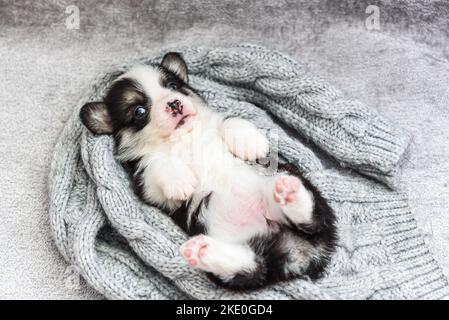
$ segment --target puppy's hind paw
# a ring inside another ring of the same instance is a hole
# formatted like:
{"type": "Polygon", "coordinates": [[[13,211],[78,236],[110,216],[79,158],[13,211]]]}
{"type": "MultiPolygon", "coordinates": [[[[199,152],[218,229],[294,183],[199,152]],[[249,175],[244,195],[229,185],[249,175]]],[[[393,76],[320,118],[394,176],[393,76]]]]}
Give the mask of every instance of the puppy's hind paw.
{"type": "Polygon", "coordinates": [[[281,205],[285,205],[296,202],[298,199],[298,191],[300,187],[301,183],[299,179],[293,176],[281,176],[275,184],[274,194],[273,194],[275,202],[279,203],[281,205]]]}
{"type": "Polygon", "coordinates": [[[190,266],[203,269],[206,269],[204,264],[201,259],[204,258],[208,250],[208,246],[207,237],[203,235],[199,235],[190,239],[182,245],[181,250],[181,254],[186,260],[190,266]]]}
{"type": "Polygon", "coordinates": [[[255,256],[254,252],[247,246],[243,245],[229,243],[218,240],[205,235],[199,235],[190,239],[181,246],[181,254],[190,266],[223,277],[229,277],[242,270],[252,270],[256,268],[255,256]]]}
{"type": "Polygon", "coordinates": [[[281,175],[275,183],[273,194],[274,201],[278,204],[286,216],[294,223],[308,223],[311,221],[314,204],[313,198],[309,191],[308,191],[297,177],[288,175],[281,175]]]}

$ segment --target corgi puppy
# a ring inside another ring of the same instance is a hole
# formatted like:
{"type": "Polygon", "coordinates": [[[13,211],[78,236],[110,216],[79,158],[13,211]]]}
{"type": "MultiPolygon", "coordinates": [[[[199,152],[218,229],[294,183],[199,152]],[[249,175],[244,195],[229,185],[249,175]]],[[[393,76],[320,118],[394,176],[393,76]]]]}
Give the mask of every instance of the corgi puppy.
{"type": "Polygon", "coordinates": [[[210,109],[195,89],[189,85],[187,64],[179,53],[168,52],[158,66],[141,66],[135,67],[118,77],[111,85],[103,101],[85,103],[80,112],[81,121],[93,134],[108,134],[114,136],[117,159],[129,169],[135,190],[141,199],[164,210],[191,238],[180,247],[180,252],[190,266],[204,271],[217,283],[228,288],[238,290],[256,289],[272,283],[297,277],[316,279],[321,276],[335,247],[336,239],[335,217],[333,212],[315,188],[293,166],[283,165],[274,173],[266,167],[254,162],[268,155],[270,147],[268,139],[253,123],[240,118],[229,118],[210,109]]]}

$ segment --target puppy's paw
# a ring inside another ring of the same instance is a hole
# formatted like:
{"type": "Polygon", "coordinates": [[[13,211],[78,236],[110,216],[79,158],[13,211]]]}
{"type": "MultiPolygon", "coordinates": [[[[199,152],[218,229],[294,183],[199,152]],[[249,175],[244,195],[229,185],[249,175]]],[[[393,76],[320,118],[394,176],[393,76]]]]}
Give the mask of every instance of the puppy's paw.
{"type": "Polygon", "coordinates": [[[205,257],[208,250],[208,245],[209,245],[207,237],[203,235],[199,235],[190,239],[182,245],[181,249],[181,253],[190,266],[203,269],[207,269],[202,260],[205,257]]]}
{"type": "Polygon", "coordinates": [[[189,170],[187,170],[178,175],[173,175],[171,181],[167,181],[164,183],[163,192],[166,198],[170,200],[179,200],[184,201],[188,199],[194,192],[198,184],[198,181],[194,174],[189,170]]]}
{"type": "Polygon", "coordinates": [[[265,157],[269,151],[269,142],[265,135],[260,131],[251,123],[243,119],[233,118],[226,121],[223,128],[223,139],[229,151],[239,158],[246,161],[253,161],[265,157]]]}
{"type": "Polygon", "coordinates": [[[274,200],[282,206],[288,204],[292,204],[298,200],[298,191],[301,185],[301,183],[299,179],[293,176],[289,176],[281,176],[276,182],[273,197],[274,195],[274,200]]]}
{"type": "Polygon", "coordinates": [[[246,272],[255,269],[257,265],[254,252],[248,246],[224,242],[201,234],[191,238],[181,246],[181,254],[190,266],[205,271],[210,272],[220,277],[230,277],[241,271],[246,272]]]}
{"type": "Polygon", "coordinates": [[[293,223],[306,223],[311,222],[314,203],[312,195],[303,185],[300,179],[296,177],[288,175],[282,175],[276,180],[274,188],[273,197],[275,202],[278,203],[283,212],[293,223]]]}

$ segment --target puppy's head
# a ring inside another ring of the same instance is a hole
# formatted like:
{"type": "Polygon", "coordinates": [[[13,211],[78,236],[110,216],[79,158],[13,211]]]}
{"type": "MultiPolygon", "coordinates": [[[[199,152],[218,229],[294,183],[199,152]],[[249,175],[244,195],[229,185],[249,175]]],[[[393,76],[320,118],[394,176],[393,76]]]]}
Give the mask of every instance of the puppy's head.
{"type": "Polygon", "coordinates": [[[196,92],[188,85],[187,66],[181,55],[174,52],[166,53],[159,67],[145,66],[135,67],[115,80],[109,89],[103,101],[88,103],[81,108],[80,115],[81,121],[90,131],[96,134],[113,134],[121,145],[129,148],[131,144],[136,144],[145,140],[162,140],[170,137],[175,133],[190,131],[194,125],[196,116],[202,104],[202,100],[196,92]]]}

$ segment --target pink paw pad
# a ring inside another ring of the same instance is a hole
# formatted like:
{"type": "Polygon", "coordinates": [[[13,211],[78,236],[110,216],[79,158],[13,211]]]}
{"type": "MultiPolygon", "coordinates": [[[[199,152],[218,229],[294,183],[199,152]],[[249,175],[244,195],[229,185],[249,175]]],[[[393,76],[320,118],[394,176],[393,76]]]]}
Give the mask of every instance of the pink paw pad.
{"type": "Polygon", "coordinates": [[[199,235],[192,238],[183,244],[181,248],[181,253],[182,255],[190,266],[195,267],[199,266],[201,263],[201,258],[204,258],[207,253],[207,249],[208,245],[206,239],[203,235],[199,235]]]}
{"type": "Polygon", "coordinates": [[[297,193],[299,189],[300,185],[300,180],[293,176],[283,176],[278,179],[275,185],[274,196],[274,201],[282,205],[288,204],[297,201],[297,193]]]}
{"type": "Polygon", "coordinates": [[[194,266],[196,266],[198,263],[198,261],[194,259],[189,259],[188,261],[189,265],[194,266]]]}

